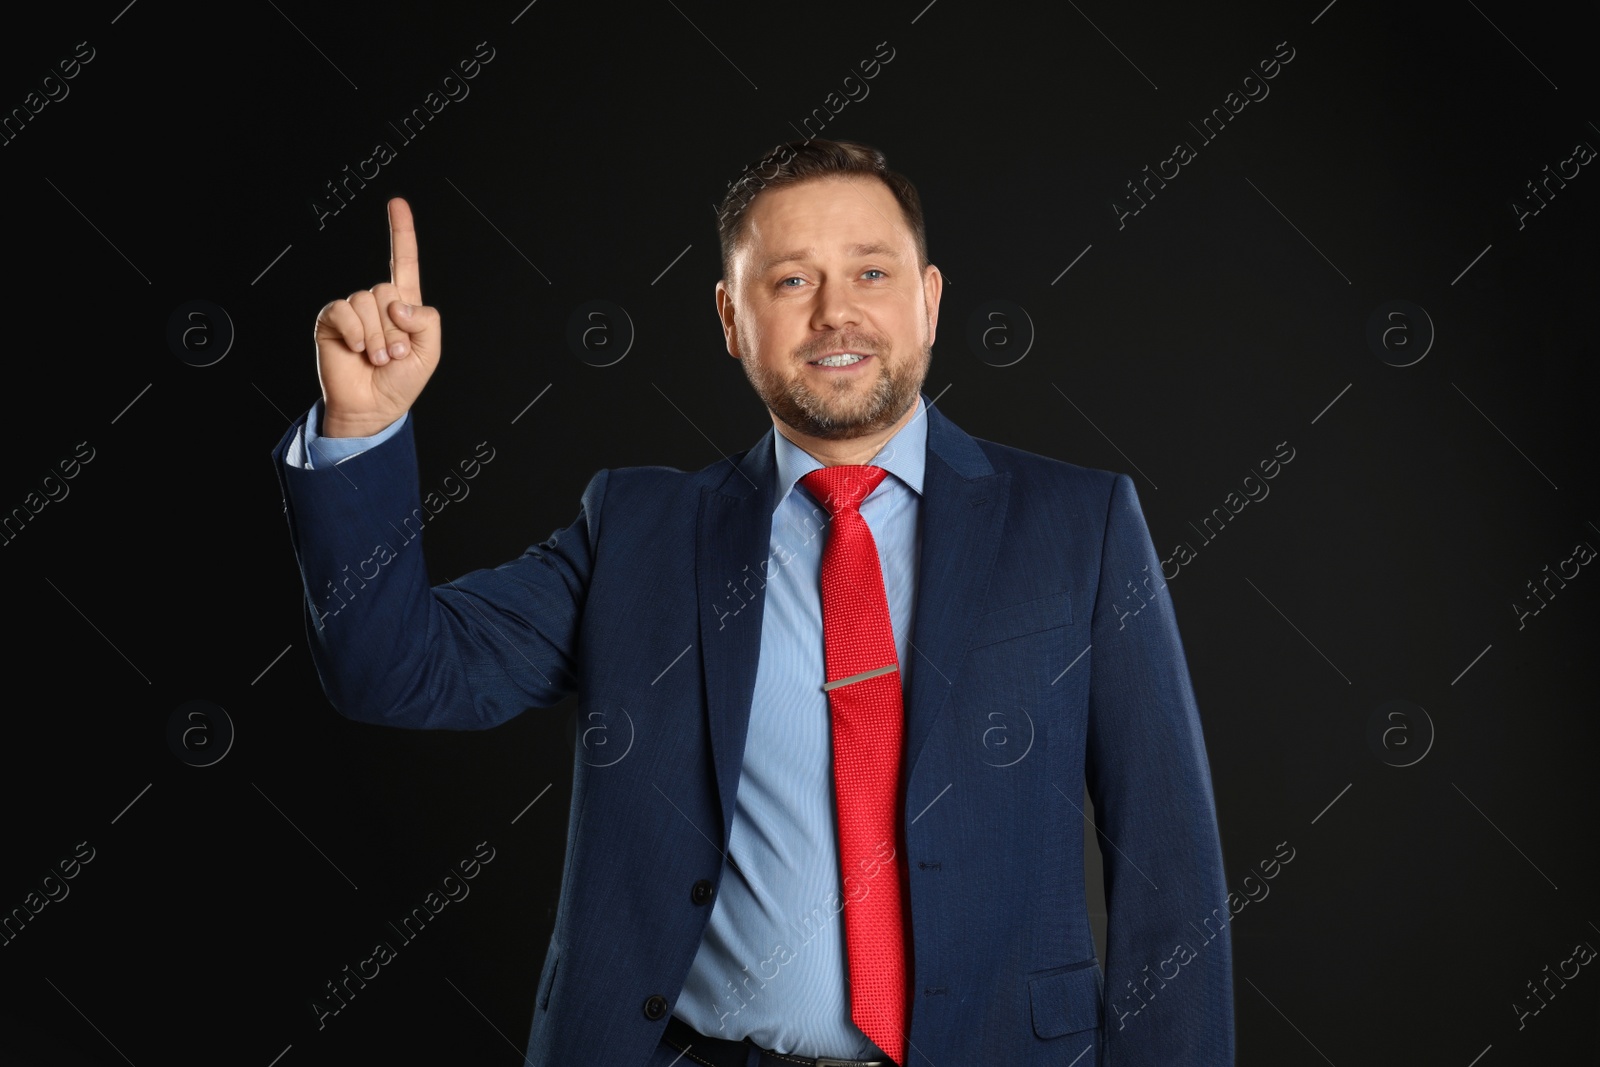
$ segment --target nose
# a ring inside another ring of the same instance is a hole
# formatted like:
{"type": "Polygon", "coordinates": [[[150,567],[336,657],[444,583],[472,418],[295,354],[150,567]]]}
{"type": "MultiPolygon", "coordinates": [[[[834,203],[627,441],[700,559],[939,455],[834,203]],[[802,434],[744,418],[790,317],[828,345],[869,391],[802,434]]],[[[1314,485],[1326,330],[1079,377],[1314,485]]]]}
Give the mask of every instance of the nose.
{"type": "Polygon", "coordinates": [[[832,276],[821,281],[818,285],[811,322],[812,328],[817,330],[838,329],[861,324],[861,316],[854,292],[847,278],[832,276]]]}

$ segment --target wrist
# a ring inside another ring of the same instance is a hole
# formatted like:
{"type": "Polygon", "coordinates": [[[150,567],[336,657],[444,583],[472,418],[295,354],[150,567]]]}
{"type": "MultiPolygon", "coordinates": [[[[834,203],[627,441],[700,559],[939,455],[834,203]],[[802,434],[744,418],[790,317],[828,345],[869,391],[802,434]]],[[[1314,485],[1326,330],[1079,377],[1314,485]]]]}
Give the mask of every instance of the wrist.
{"type": "Polygon", "coordinates": [[[401,416],[385,420],[380,417],[341,416],[325,410],[317,430],[318,436],[332,438],[363,438],[377,435],[401,416]]]}

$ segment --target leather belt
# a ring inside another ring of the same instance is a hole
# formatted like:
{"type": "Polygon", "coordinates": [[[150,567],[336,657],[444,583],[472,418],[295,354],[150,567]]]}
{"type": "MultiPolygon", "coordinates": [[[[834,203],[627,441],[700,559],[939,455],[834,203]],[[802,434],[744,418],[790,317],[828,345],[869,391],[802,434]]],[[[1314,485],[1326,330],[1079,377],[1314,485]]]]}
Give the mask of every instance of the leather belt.
{"type": "MultiPolygon", "coordinates": [[[[673,1015],[669,1020],[662,1040],[682,1053],[682,1059],[708,1067],[746,1067],[750,1050],[757,1047],[747,1039],[739,1041],[708,1037],[701,1034],[673,1015]]],[[[813,1058],[759,1049],[760,1055],[758,1062],[761,1067],[895,1067],[890,1060],[847,1060],[827,1057],[813,1058]]]]}

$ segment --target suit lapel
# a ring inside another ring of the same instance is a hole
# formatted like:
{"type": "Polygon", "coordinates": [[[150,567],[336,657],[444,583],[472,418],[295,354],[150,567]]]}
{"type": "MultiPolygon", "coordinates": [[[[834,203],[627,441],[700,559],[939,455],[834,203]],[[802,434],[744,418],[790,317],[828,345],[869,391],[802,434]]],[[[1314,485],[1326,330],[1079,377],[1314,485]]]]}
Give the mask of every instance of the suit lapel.
{"type": "Polygon", "coordinates": [[[922,537],[915,616],[908,655],[911,689],[905,704],[905,764],[907,780],[958,676],[981,601],[988,587],[1007,513],[1010,473],[996,473],[975,441],[935,408],[928,407],[927,454],[921,505],[922,537]]]}
{"type": "Polygon", "coordinates": [[[723,846],[731,829],[735,799],[740,776],[759,657],[776,474],[772,430],[768,431],[729,471],[720,486],[702,489],[697,526],[696,575],[708,730],[723,819],[723,846]],[[763,581],[752,599],[743,599],[744,580],[753,570],[763,581]]]}

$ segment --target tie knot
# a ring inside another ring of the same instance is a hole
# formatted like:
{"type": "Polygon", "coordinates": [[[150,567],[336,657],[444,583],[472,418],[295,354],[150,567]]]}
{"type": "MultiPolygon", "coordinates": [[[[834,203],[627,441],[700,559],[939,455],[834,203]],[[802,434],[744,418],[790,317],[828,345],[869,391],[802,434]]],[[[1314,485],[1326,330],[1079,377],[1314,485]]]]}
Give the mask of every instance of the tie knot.
{"type": "Polygon", "coordinates": [[[872,492],[888,473],[884,468],[870,465],[836,465],[815,470],[802,477],[799,482],[834,516],[841,511],[855,511],[865,497],[872,492]]]}

